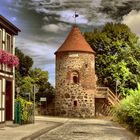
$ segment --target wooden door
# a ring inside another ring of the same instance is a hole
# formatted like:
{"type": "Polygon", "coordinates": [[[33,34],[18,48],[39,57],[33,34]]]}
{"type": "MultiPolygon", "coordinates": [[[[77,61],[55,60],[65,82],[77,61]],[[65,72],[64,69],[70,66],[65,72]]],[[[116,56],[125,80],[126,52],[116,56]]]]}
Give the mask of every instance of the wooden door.
{"type": "Polygon", "coordinates": [[[12,110],[13,106],[12,108],[13,103],[13,99],[12,88],[12,82],[10,81],[6,81],[6,105],[5,103],[6,107],[6,112],[5,116],[6,114],[5,118],[6,116],[6,121],[11,121],[12,119],[12,110]]]}

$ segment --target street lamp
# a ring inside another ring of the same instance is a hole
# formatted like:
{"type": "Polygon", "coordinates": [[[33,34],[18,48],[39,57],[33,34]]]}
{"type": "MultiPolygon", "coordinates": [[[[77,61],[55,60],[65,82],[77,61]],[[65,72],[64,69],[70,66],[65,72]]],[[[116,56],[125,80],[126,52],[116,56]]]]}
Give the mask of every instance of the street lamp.
{"type": "Polygon", "coordinates": [[[120,82],[117,78],[116,83],[116,96],[118,96],[117,93],[118,95],[117,91],[118,93],[118,86],[120,83],[120,82]]]}
{"type": "Polygon", "coordinates": [[[19,97],[20,89],[20,87],[17,87],[16,90],[17,94],[16,97],[19,97]]]}
{"type": "Polygon", "coordinates": [[[33,88],[33,96],[34,94],[33,99],[34,99],[33,102],[34,100],[33,105],[33,123],[35,123],[35,95],[38,91],[39,90],[34,83],[33,88]]]}

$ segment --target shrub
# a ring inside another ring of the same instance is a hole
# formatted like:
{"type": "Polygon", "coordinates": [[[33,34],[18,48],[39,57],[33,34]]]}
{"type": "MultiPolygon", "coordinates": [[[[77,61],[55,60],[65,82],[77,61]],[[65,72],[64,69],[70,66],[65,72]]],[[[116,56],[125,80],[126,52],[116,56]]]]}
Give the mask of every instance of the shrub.
{"type": "Polygon", "coordinates": [[[26,100],[19,97],[17,98],[15,103],[16,103],[20,104],[20,108],[17,109],[19,109],[18,113],[21,113],[17,115],[22,117],[20,117],[20,121],[18,121],[22,124],[31,123],[33,122],[33,106],[32,102],[26,101],[26,100]]]}
{"type": "Polygon", "coordinates": [[[129,90],[129,95],[120,102],[120,105],[119,105],[112,109],[113,116],[118,120],[116,121],[122,122],[120,123],[124,123],[126,124],[135,131],[135,132],[140,134],[140,84],[138,84],[138,88],[134,90],[129,90]]]}

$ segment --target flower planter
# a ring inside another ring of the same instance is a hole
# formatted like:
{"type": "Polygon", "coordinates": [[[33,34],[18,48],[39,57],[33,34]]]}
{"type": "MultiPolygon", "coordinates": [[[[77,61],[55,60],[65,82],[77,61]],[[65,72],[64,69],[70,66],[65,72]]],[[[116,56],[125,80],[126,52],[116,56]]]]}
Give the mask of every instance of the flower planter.
{"type": "Polygon", "coordinates": [[[0,62],[1,64],[5,64],[9,66],[10,67],[17,66],[19,64],[19,60],[18,57],[5,51],[1,50],[0,51],[0,62]]]}

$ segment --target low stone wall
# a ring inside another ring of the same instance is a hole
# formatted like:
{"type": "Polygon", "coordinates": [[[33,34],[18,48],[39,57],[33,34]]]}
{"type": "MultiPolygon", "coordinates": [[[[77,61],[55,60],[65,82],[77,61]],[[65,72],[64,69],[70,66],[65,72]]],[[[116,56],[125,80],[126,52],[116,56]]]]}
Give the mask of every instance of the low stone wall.
{"type": "Polygon", "coordinates": [[[54,116],[55,114],[55,105],[54,107],[55,104],[53,99],[52,102],[48,103],[50,104],[39,105],[36,107],[36,111],[35,114],[38,115],[47,115],[54,116]]]}

